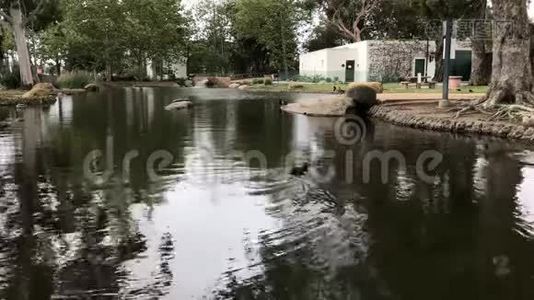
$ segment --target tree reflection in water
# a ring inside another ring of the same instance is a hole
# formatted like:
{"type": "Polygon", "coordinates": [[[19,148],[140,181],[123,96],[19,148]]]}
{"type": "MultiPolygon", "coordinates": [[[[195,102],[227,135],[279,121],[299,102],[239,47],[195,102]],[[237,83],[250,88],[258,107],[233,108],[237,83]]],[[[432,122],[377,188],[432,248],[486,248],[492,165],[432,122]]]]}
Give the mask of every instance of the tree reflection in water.
{"type": "MultiPolygon", "coordinates": [[[[382,123],[369,123],[367,138],[352,147],[338,144],[332,131],[334,120],[280,115],[277,97],[255,99],[235,91],[207,90],[124,89],[64,99],[48,110],[30,109],[24,111],[24,122],[0,134],[0,299],[97,298],[142,298],[309,299],[534,299],[534,285],[530,284],[534,275],[532,215],[532,154],[525,146],[494,139],[479,139],[393,127],[382,123]],[[112,141],[115,172],[100,186],[85,180],[82,168],[85,155],[95,149],[105,150],[107,141],[112,141]],[[310,177],[293,178],[282,172],[285,155],[294,150],[306,161],[320,162],[324,171],[332,167],[337,171],[331,179],[321,182],[310,177]],[[406,159],[406,167],[394,164],[388,169],[389,183],[383,184],[378,163],[371,168],[371,183],[363,182],[363,155],[374,150],[399,150],[406,159]],[[242,164],[230,171],[226,154],[232,150],[260,150],[267,156],[270,178],[245,178],[242,173],[257,171],[254,166],[242,164]],[[445,156],[431,183],[419,180],[415,166],[419,154],[426,150],[437,150],[445,156]],[[162,180],[151,181],[146,171],[147,159],[155,150],[168,150],[174,161],[160,172],[162,180]],[[164,112],[164,105],[179,96],[194,94],[197,105],[191,112],[164,112]],[[120,163],[129,150],[138,150],[139,156],[132,163],[126,182],[120,163]],[[204,145],[213,150],[198,170],[193,168],[193,157],[204,145]],[[346,152],[353,152],[353,181],[347,182],[346,152]],[[221,176],[221,180],[207,183],[194,181],[207,174],[221,176]],[[321,157],[328,149],[336,154],[331,157],[321,157]]],[[[0,119],[13,115],[0,110],[0,119]]]]}

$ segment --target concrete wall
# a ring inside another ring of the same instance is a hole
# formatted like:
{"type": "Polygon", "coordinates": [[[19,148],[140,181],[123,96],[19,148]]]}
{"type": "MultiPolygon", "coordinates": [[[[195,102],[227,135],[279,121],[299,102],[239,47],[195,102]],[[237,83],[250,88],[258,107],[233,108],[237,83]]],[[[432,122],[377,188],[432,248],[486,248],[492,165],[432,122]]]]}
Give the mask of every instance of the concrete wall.
{"type": "MultiPolygon", "coordinates": [[[[370,65],[369,72],[369,80],[374,81],[381,81],[385,82],[392,81],[398,81],[399,78],[405,79],[416,75],[415,72],[415,65],[416,59],[426,59],[427,53],[427,41],[371,41],[369,45],[369,61],[370,65]]],[[[428,76],[433,77],[435,72],[435,59],[430,55],[436,51],[435,43],[430,42],[428,45],[428,51],[431,58],[426,62],[428,65],[428,76]]]]}
{"type": "Polygon", "coordinates": [[[299,74],[303,76],[321,76],[327,78],[335,79],[336,78],[341,81],[345,81],[345,65],[348,60],[355,60],[355,81],[367,81],[368,66],[367,59],[367,42],[361,42],[359,43],[351,44],[333,48],[325,49],[300,55],[300,70],[299,74]]]}
{"type": "Polygon", "coordinates": [[[302,76],[308,76],[312,77],[315,76],[319,76],[328,77],[328,61],[327,63],[328,51],[331,49],[322,49],[324,50],[315,51],[300,55],[300,60],[299,65],[300,63],[299,74],[302,76]]]}
{"type": "MultiPolygon", "coordinates": [[[[347,60],[355,60],[355,81],[396,81],[400,78],[407,78],[415,76],[415,67],[416,59],[425,59],[428,66],[427,71],[428,76],[434,77],[436,68],[435,59],[436,55],[444,55],[441,53],[436,53],[436,44],[432,40],[428,44],[428,60],[427,57],[427,41],[365,41],[303,54],[300,57],[300,75],[313,77],[318,75],[326,78],[328,77],[332,79],[336,77],[341,81],[345,81],[345,65],[347,60]]],[[[452,49],[453,60],[456,50],[471,50],[469,43],[453,40],[452,49]]]]}

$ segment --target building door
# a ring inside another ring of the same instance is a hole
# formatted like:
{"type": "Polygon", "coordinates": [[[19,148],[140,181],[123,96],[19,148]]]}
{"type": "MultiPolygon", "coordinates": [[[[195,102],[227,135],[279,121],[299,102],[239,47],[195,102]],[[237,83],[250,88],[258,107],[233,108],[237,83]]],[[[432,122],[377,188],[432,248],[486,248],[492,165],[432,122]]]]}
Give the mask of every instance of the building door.
{"type": "Polygon", "coordinates": [[[417,76],[417,74],[422,73],[420,74],[424,77],[425,75],[426,59],[416,59],[415,62],[415,71],[414,76],[417,76]]]}
{"type": "Polygon", "coordinates": [[[469,81],[471,76],[472,56],[472,51],[462,51],[458,50],[455,55],[455,59],[451,61],[452,65],[451,76],[462,76],[462,81],[469,81]]]}
{"type": "Polygon", "coordinates": [[[354,82],[355,76],[355,61],[353,60],[348,60],[350,61],[346,61],[345,80],[347,82],[354,82]]]}

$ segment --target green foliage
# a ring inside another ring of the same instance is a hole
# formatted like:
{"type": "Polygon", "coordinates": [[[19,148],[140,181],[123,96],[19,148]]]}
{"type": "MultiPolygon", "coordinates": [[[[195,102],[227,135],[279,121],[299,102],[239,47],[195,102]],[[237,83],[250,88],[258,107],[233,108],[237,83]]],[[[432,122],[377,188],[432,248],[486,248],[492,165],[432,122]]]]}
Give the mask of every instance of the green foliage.
{"type": "Polygon", "coordinates": [[[184,46],[186,38],[185,19],[181,13],[181,5],[180,0],[89,0],[85,1],[71,0],[61,0],[61,8],[63,13],[61,22],[48,28],[42,35],[42,42],[41,49],[46,58],[58,61],[65,61],[67,69],[82,69],[100,71],[107,70],[108,76],[112,73],[121,73],[123,69],[136,69],[136,73],[145,74],[147,59],[156,59],[172,62],[180,58],[184,53],[184,46]]]}
{"type": "Polygon", "coordinates": [[[330,48],[342,45],[344,40],[338,33],[335,27],[326,20],[322,20],[320,24],[313,29],[311,37],[307,40],[303,46],[307,51],[311,52],[327,48],[330,48]]]}
{"type": "Polygon", "coordinates": [[[307,10],[302,9],[301,2],[294,0],[236,0],[235,26],[242,36],[249,37],[253,37],[268,50],[268,56],[270,65],[275,69],[282,70],[286,63],[292,67],[296,65],[297,49],[297,40],[296,33],[299,22],[306,21],[307,17],[307,10]]]}
{"type": "Polygon", "coordinates": [[[264,84],[267,85],[272,85],[273,83],[272,79],[268,78],[267,77],[264,81],[264,84]]]}
{"type": "Polygon", "coordinates": [[[73,71],[71,72],[63,72],[58,78],[56,84],[61,88],[73,89],[77,89],[84,88],[86,85],[95,81],[93,76],[89,72],[83,71],[73,71]]]}
{"type": "Polygon", "coordinates": [[[8,89],[16,89],[21,87],[21,83],[20,72],[18,66],[14,66],[12,73],[11,71],[7,69],[0,73],[0,84],[8,89]]]}
{"type": "Polygon", "coordinates": [[[324,82],[328,82],[328,79],[323,76],[319,75],[310,76],[302,75],[297,75],[292,78],[293,81],[301,82],[316,83],[318,83],[324,81],[324,82]]]}
{"type": "Polygon", "coordinates": [[[252,80],[252,84],[264,84],[265,80],[264,82],[264,79],[258,78],[256,78],[252,80]]]}

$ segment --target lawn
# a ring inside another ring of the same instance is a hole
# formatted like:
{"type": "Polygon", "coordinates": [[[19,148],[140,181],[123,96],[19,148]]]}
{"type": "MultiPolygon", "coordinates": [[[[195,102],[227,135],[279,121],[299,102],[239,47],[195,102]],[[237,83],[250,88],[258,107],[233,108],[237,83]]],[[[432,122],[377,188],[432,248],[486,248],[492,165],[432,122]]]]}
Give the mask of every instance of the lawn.
{"type": "MultiPolygon", "coordinates": [[[[260,84],[254,85],[250,87],[250,90],[257,91],[287,92],[289,91],[293,92],[308,93],[332,93],[334,85],[339,88],[343,89],[347,89],[347,84],[321,83],[311,84],[313,83],[297,83],[303,87],[289,90],[289,84],[276,84],[269,86],[260,84]]],[[[414,87],[406,88],[396,83],[386,83],[384,86],[384,93],[441,93],[442,89],[440,85],[435,89],[430,89],[426,88],[418,89],[414,87]]],[[[451,90],[451,93],[485,93],[489,87],[486,86],[463,86],[457,90],[451,90]]]]}

